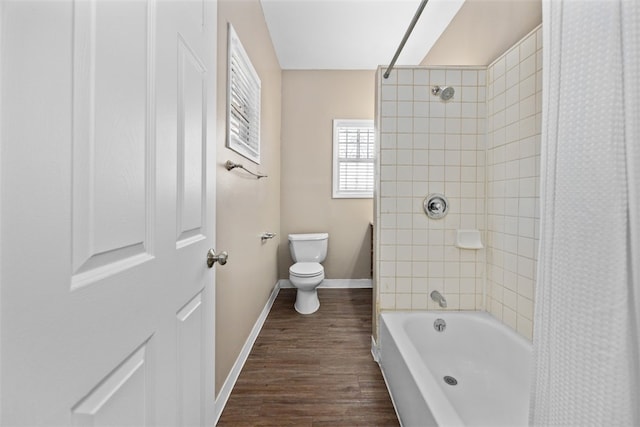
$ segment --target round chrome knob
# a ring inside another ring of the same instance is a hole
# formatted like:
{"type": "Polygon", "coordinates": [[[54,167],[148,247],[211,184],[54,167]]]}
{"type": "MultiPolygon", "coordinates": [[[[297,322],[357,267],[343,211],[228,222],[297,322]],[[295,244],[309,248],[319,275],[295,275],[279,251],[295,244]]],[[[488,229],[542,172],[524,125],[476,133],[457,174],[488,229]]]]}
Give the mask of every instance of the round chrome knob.
{"type": "Polygon", "coordinates": [[[209,249],[208,253],[207,254],[207,264],[208,268],[212,268],[215,262],[217,262],[221,265],[225,265],[227,263],[228,257],[228,253],[225,251],[222,252],[218,254],[217,255],[214,249],[209,249]]]}
{"type": "Polygon", "coordinates": [[[448,210],[448,199],[442,194],[434,193],[429,195],[425,198],[423,202],[423,206],[424,210],[428,217],[434,219],[438,219],[442,218],[447,214],[448,210]]]}
{"type": "Polygon", "coordinates": [[[429,204],[428,210],[432,212],[439,212],[443,210],[443,207],[441,202],[439,201],[431,201],[429,204]]]}

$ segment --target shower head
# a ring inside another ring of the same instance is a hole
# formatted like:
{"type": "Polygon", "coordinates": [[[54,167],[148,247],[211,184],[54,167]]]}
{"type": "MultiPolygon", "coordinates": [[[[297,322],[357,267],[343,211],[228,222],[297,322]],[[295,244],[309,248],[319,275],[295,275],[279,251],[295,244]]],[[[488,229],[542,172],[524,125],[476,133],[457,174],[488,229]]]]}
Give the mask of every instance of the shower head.
{"type": "Polygon", "coordinates": [[[442,87],[437,86],[433,87],[431,91],[433,95],[438,96],[442,99],[440,100],[446,101],[450,100],[453,96],[455,92],[454,88],[450,86],[442,87]]]}
{"type": "Polygon", "coordinates": [[[443,88],[440,94],[440,98],[445,101],[449,100],[450,99],[454,96],[455,91],[453,87],[449,86],[448,86],[444,88],[443,88]]]}

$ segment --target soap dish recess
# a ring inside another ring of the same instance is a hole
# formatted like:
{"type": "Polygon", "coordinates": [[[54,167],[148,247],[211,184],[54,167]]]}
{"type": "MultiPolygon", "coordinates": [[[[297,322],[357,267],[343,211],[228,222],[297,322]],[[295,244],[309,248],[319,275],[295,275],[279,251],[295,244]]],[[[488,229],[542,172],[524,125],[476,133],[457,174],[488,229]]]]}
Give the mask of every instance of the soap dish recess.
{"type": "Polygon", "coordinates": [[[484,248],[484,247],[481,241],[480,234],[479,230],[471,229],[466,230],[464,229],[457,230],[456,241],[455,246],[464,249],[480,249],[484,248]]]}

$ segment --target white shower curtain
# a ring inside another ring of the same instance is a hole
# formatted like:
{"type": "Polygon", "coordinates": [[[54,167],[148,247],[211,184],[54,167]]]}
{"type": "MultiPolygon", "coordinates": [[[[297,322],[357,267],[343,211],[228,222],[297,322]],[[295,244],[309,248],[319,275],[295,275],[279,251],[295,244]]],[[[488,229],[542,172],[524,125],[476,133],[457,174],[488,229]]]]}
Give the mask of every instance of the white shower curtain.
{"type": "Polygon", "coordinates": [[[612,426],[617,425],[640,425],[640,346],[640,27],[640,0],[544,0],[543,5],[543,94],[540,246],[534,327],[534,350],[535,368],[529,421],[534,425],[612,426]]]}

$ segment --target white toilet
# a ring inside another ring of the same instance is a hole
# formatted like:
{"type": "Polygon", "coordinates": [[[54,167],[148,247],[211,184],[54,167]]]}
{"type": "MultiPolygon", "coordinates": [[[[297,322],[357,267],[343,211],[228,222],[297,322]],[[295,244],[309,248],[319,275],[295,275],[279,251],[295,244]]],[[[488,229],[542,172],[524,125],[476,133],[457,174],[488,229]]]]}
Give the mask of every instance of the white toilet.
{"type": "Polygon", "coordinates": [[[288,235],[290,252],[295,263],[289,269],[289,280],[297,289],[296,301],[294,306],[297,312],[304,314],[311,314],[318,310],[320,304],[317,294],[317,287],[324,279],[324,268],[320,263],[324,261],[326,257],[328,244],[328,233],[316,233],[312,234],[292,234],[288,235]]]}

